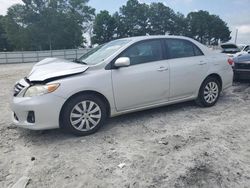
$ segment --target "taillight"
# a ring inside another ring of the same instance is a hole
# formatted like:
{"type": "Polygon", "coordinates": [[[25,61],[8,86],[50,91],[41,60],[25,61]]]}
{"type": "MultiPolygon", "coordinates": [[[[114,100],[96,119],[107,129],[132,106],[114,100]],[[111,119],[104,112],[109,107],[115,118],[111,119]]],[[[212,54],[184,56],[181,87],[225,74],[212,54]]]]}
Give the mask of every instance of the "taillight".
{"type": "Polygon", "coordinates": [[[229,58],[228,60],[228,64],[232,66],[234,66],[234,62],[233,59],[229,58]]]}

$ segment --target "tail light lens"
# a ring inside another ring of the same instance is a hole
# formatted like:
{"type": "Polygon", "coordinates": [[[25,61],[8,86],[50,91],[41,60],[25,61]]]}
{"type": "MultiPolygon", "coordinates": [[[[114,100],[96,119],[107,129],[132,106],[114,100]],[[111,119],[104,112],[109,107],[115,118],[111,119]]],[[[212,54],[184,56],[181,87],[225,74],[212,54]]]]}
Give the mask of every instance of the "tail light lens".
{"type": "Polygon", "coordinates": [[[234,62],[233,59],[229,58],[228,60],[228,64],[232,66],[234,66],[234,62]]]}

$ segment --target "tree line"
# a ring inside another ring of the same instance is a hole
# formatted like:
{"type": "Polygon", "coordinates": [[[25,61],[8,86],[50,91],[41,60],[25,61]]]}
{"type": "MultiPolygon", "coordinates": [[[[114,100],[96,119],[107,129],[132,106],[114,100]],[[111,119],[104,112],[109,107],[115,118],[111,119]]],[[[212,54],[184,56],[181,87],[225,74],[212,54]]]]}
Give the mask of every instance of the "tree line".
{"type": "Polygon", "coordinates": [[[83,47],[87,40],[83,37],[83,33],[90,33],[92,44],[102,44],[114,39],[134,36],[147,35],[180,35],[187,36],[199,41],[204,44],[215,45],[220,41],[225,42],[231,39],[230,34],[231,33],[226,23],[218,16],[210,14],[206,11],[191,12],[186,16],[173,10],[162,3],[153,3],[149,4],[141,3],[137,0],[128,0],[126,4],[121,7],[118,11],[111,15],[108,11],[102,11],[96,15],[94,8],[88,6],[88,0],[23,0],[23,4],[16,4],[9,8],[6,16],[0,16],[0,51],[23,50],[34,50],[65,49],[83,47]]]}

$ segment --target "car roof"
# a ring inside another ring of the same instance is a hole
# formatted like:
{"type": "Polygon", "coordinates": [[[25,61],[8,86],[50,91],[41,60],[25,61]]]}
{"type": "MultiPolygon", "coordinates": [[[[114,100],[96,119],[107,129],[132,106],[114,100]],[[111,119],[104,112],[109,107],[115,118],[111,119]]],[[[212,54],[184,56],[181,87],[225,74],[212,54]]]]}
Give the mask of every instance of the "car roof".
{"type": "Polygon", "coordinates": [[[203,53],[207,54],[212,52],[213,53],[211,49],[207,48],[206,46],[195,40],[191,38],[182,36],[170,35],[150,35],[146,36],[140,36],[130,37],[118,39],[116,40],[125,40],[123,39],[131,40],[131,43],[139,42],[140,41],[150,39],[169,39],[167,38],[176,39],[182,39],[190,41],[199,47],[203,52],[203,53]]]}
{"type": "Polygon", "coordinates": [[[146,36],[141,36],[129,37],[125,39],[130,39],[134,41],[138,41],[146,39],[151,39],[166,38],[172,38],[183,39],[190,40],[191,38],[186,37],[182,36],[168,35],[150,35],[146,36]]]}

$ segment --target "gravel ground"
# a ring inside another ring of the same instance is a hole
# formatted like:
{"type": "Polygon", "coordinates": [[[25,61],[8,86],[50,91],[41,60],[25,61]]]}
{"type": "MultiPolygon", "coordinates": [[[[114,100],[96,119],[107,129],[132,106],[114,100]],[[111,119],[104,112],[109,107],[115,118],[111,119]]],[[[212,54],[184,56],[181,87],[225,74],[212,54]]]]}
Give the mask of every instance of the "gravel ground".
{"type": "Polygon", "coordinates": [[[27,176],[30,180],[27,187],[41,188],[46,187],[120,187],[130,188],[145,187],[155,188],[164,187],[191,187],[209,187],[213,188],[230,187],[234,188],[239,187],[246,188],[250,186],[250,83],[237,83],[231,88],[224,92],[216,106],[211,108],[199,108],[192,102],[184,103],[126,115],[110,119],[106,126],[97,133],[87,137],[76,137],[66,134],[59,130],[38,132],[20,129],[11,124],[11,113],[9,107],[9,101],[11,97],[11,91],[15,81],[27,74],[31,68],[33,64],[23,64],[21,65],[0,65],[0,84],[1,88],[0,101],[0,187],[10,187],[22,177],[27,176]],[[117,166],[123,162],[123,169],[117,166]]]}

